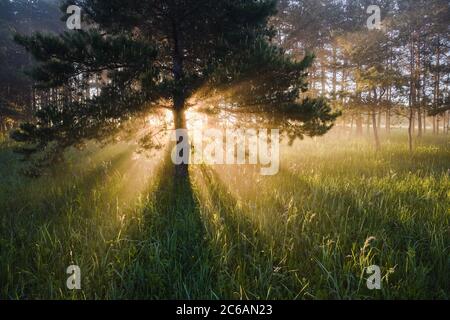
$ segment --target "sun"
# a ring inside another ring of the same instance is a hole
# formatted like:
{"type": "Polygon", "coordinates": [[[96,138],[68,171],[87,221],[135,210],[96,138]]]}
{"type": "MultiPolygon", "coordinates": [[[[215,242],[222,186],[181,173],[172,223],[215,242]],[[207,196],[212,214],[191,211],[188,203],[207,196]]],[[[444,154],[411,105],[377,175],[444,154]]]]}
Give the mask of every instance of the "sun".
{"type": "Polygon", "coordinates": [[[205,114],[203,114],[192,109],[193,110],[188,110],[186,113],[186,118],[188,130],[203,130],[207,128],[208,126],[208,116],[205,114]]]}

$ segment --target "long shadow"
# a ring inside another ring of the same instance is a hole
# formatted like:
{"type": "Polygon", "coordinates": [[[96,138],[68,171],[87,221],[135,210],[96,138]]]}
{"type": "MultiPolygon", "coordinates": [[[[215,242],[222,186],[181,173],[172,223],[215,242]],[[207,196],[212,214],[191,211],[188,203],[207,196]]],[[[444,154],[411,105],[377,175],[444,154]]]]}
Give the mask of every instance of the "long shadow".
{"type": "Polygon", "coordinates": [[[276,265],[280,262],[270,249],[271,244],[269,239],[241,207],[227,186],[216,171],[205,166],[200,166],[201,173],[208,190],[208,194],[214,210],[220,217],[221,223],[225,236],[217,245],[222,246],[215,249],[223,252],[221,259],[222,291],[229,299],[231,292],[235,295],[231,298],[242,299],[266,299],[271,287],[278,281],[271,276],[276,265]]]}
{"type": "Polygon", "coordinates": [[[120,291],[126,298],[155,299],[217,299],[214,288],[216,284],[215,271],[217,264],[214,254],[210,246],[205,226],[202,220],[199,203],[196,197],[189,177],[181,178],[175,177],[175,169],[168,155],[157,173],[154,185],[149,190],[149,200],[143,211],[145,228],[140,236],[142,240],[139,245],[138,254],[123,272],[120,291]]]}
{"type": "Polygon", "coordinates": [[[250,289],[241,297],[246,298],[264,298],[252,292],[262,292],[271,286],[267,283],[259,282],[258,278],[263,273],[272,273],[272,265],[266,261],[271,260],[264,251],[265,241],[252,222],[238,206],[237,201],[230,193],[215,171],[205,167],[200,168],[213,209],[221,218],[220,227],[226,236],[217,242],[213,233],[218,230],[210,230],[211,212],[204,208],[197,196],[201,193],[197,184],[194,188],[190,178],[180,179],[175,177],[174,167],[168,156],[158,172],[155,183],[148,192],[150,197],[144,211],[145,228],[137,237],[141,239],[138,246],[138,252],[134,258],[121,273],[121,280],[118,286],[119,298],[160,299],[199,299],[240,298],[239,292],[240,288],[250,289]]]}
{"type": "MultiPolygon", "coordinates": [[[[248,240],[258,236],[257,231],[253,223],[239,207],[237,200],[233,197],[228,188],[223,182],[217,173],[212,169],[205,166],[201,166],[201,171],[209,192],[210,197],[216,210],[217,210],[224,222],[223,224],[226,229],[228,234],[231,239],[238,239],[244,237],[248,240]]],[[[244,241],[243,245],[248,245],[248,241],[244,241]]]]}

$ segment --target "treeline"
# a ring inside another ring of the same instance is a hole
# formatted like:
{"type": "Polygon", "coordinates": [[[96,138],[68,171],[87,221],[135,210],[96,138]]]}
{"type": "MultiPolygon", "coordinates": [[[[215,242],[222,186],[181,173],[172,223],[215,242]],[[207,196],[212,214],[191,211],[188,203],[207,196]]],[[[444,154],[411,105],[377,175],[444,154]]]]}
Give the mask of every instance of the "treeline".
{"type": "Polygon", "coordinates": [[[300,58],[311,51],[316,54],[316,62],[310,72],[311,95],[325,95],[335,107],[344,112],[339,122],[340,126],[355,128],[356,132],[362,135],[364,125],[373,133],[377,147],[380,143],[378,137],[381,127],[389,133],[393,126],[408,126],[412,145],[412,138],[414,134],[420,137],[427,130],[431,130],[435,133],[449,132],[450,112],[449,88],[450,82],[450,69],[449,58],[450,48],[449,29],[450,13],[448,0],[280,0],[279,5],[279,17],[274,23],[276,28],[279,42],[288,50],[300,58]],[[380,8],[381,28],[369,29],[367,22],[375,12],[367,10],[374,5],[380,8]]]}
{"type": "MultiPolygon", "coordinates": [[[[326,96],[334,108],[343,111],[337,125],[343,128],[352,128],[360,135],[366,130],[371,130],[378,148],[380,130],[390,131],[395,125],[409,128],[411,149],[414,135],[421,136],[428,130],[436,134],[449,133],[450,113],[450,69],[449,58],[450,48],[449,29],[450,13],[448,0],[278,0],[279,12],[273,23],[276,36],[274,40],[299,59],[310,53],[315,53],[316,60],[309,72],[310,89],[307,94],[315,97],[326,96]],[[370,30],[366,23],[373,13],[368,13],[368,8],[373,5],[380,7],[381,27],[370,30]]],[[[32,84],[22,72],[32,64],[30,56],[11,40],[14,33],[29,34],[37,30],[44,31],[61,32],[64,27],[56,0],[24,0],[18,1],[0,0],[0,120],[1,130],[23,119],[29,120],[42,99],[58,99],[59,93],[55,91],[36,95],[32,84]]],[[[85,84],[82,91],[89,95],[95,95],[95,88],[85,84]]]]}

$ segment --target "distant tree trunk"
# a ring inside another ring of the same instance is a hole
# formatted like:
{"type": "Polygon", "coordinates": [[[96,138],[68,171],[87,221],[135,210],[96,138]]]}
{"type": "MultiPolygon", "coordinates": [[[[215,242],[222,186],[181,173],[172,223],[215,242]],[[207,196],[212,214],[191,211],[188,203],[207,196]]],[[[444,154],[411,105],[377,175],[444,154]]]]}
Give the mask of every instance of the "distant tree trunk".
{"type": "Polygon", "coordinates": [[[357,135],[362,136],[363,134],[363,120],[361,114],[358,114],[356,118],[356,131],[357,135]]]}
{"type": "Polygon", "coordinates": [[[391,111],[390,107],[389,107],[386,112],[386,133],[389,134],[390,134],[391,130],[391,111]]]}
{"type": "Polygon", "coordinates": [[[409,121],[408,135],[409,141],[409,151],[412,152],[413,150],[413,125],[414,127],[413,121],[414,117],[414,113],[412,108],[410,108],[409,121]]]}
{"type": "Polygon", "coordinates": [[[415,78],[415,91],[416,89],[415,98],[415,106],[417,110],[417,121],[418,137],[420,138],[422,135],[422,115],[421,104],[422,102],[421,91],[421,47],[420,32],[418,35],[416,54],[415,73],[414,80],[415,78]]]}
{"type": "Polygon", "coordinates": [[[444,112],[443,115],[443,134],[446,134],[447,130],[447,112],[444,112]]]}
{"type": "MultiPolygon", "coordinates": [[[[332,83],[333,99],[336,99],[337,85],[337,51],[335,46],[333,46],[333,70],[332,83]]],[[[344,83],[344,76],[342,80],[344,83]]]]}
{"type": "Polygon", "coordinates": [[[421,138],[422,136],[422,112],[420,106],[418,109],[418,118],[417,116],[418,122],[418,137],[421,138]]]}
{"type": "MultiPolygon", "coordinates": [[[[438,38],[438,44],[436,50],[436,61],[434,78],[433,107],[435,109],[439,108],[439,103],[441,95],[440,86],[441,77],[440,70],[440,61],[441,57],[440,42],[440,38],[438,38]]],[[[439,116],[433,116],[433,134],[439,134],[439,116]]]]}
{"type": "Polygon", "coordinates": [[[450,111],[447,111],[447,133],[446,131],[447,135],[450,133],[450,111]]]}
{"type": "Polygon", "coordinates": [[[5,131],[5,126],[4,122],[3,117],[0,116],[0,133],[3,133],[1,134],[5,133],[6,129],[5,131]]]}
{"type": "Polygon", "coordinates": [[[428,72],[425,70],[423,73],[422,78],[423,76],[422,91],[422,111],[423,109],[421,121],[422,126],[423,134],[425,134],[427,130],[426,125],[427,121],[426,117],[428,112],[428,108],[426,99],[427,97],[427,84],[428,72]]]}
{"type": "Polygon", "coordinates": [[[310,89],[311,87],[310,96],[313,98],[317,97],[316,84],[316,68],[314,64],[311,68],[310,89]]]}
{"type": "MultiPolygon", "coordinates": [[[[392,89],[393,87],[391,83],[388,87],[387,92],[387,106],[386,113],[385,126],[385,130],[387,135],[390,135],[391,131],[391,118],[392,98],[392,89]]],[[[389,70],[392,71],[393,69],[393,56],[394,58],[393,46],[390,46],[389,66],[389,70]]]]}
{"type": "MultiPolygon", "coordinates": [[[[346,80],[347,76],[345,67],[346,63],[344,60],[344,66],[342,69],[342,75],[340,83],[340,88],[342,93],[340,98],[341,106],[345,111],[345,97],[344,99],[346,88],[346,80]]],[[[337,71],[338,73],[337,66],[338,63],[337,58],[337,51],[335,47],[333,49],[334,68],[333,71],[333,93],[336,100],[337,102],[337,71]]],[[[354,119],[354,115],[352,112],[351,119],[351,127],[350,131],[351,135],[353,133],[354,119]]]]}
{"type": "Polygon", "coordinates": [[[325,53],[323,53],[321,61],[321,93],[324,97],[326,94],[326,79],[327,81],[326,74],[326,65],[325,61],[326,57],[325,53]]]}
{"type": "Polygon", "coordinates": [[[382,117],[382,113],[381,110],[378,114],[378,121],[377,126],[379,127],[377,127],[381,132],[381,124],[382,120],[381,122],[382,117]]]}
{"type": "Polygon", "coordinates": [[[437,116],[436,119],[436,134],[439,135],[440,133],[440,116],[437,116]]]}
{"type": "Polygon", "coordinates": [[[447,111],[447,119],[446,123],[447,125],[447,129],[446,134],[448,135],[450,131],[450,111],[447,111]]]}
{"type": "Polygon", "coordinates": [[[423,133],[426,134],[427,130],[427,112],[424,112],[423,117],[423,133]]]}
{"type": "Polygon", "coordinates": [[[380,142],[378,132],[377,119],[377,115],[375,111],[373,111],[372,114],[372,120],[375,143],[375,146],[377,151],[380,150],[380,142]]]}
{"type": "Polygon", "coordinates": [[[413,149],[412,137],[415,131],[415,109],[417,106],[418,81],[417,77],[418,67],[417,61],[418,63],[418,45],[416,46],[417,42],[415,41],[417,36],[415,31],[411,32],[410,47],[410,62],[409,60],[410,68],[410,78],[409,83],[410,83],[409,106],[409,126],[408,130],[409,136],[409,148],[411,152],[413,149]]]}
{"type": "Polygon", "coordinates": [[[433,116],[432,119],[432,125],[433,131],[433,135],[436,135],[436,116],[433,116]]]}
{"type": "Polygon", "coordinates": [[[410,46],[410,52],[411,56],[410,61],[410,83],[409,106],[409,116],[408,118],[409,122],[408,133],[409,151],[412,152],[413,150],[413,141],[414,119],[414,110],[413,108],[415,104],[416,99],[415,98],[416,91],[415,88],[415,82],[414,77],[415,73],[414,70],[415,64],[414,53],[415,55],[414,46],[414,42],[412,39],[410,46]]]}

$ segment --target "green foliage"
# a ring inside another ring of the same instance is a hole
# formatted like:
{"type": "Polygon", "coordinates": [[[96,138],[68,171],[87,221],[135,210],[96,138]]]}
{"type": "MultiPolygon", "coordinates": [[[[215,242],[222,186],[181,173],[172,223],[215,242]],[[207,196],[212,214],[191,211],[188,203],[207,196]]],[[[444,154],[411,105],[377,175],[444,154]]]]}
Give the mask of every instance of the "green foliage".
{"type": "Polygon", "coordinates": [[[22,142],[34,143],[34,152],[43,151],[49,143],[56,143],[60,152],[71,146],[79,146],[91,139],[102,140],[120,131],[128,120],[138,118],[157,106],[170,107],[178,112],[184,112],[189,106],[190,99],[202,98],[201,93],[214,91],[218,99],[214,105],[217,110],[224,105],[236,107],[242,112],[251,112],[263,121],[268,113],[270,118],[278,117],[279,128],[289,127],[291,136],[322,134],[330,128],[338,115],[332,112],[323,99],[301,103],[301,94],[306,91],[306,70],[311,64],[313,57],[309,56],[297,63],[287,54],[271,42],[275,31],[268,24],[269,20],[276,12],[276,0],[255,1],[251,0],[203,1],[108,1],[80,0],[66,3],[80,5],[89,31],[67,32],[59,36],[36,34],[30,37],[16,36],[16,41],[27,49],[40,63],[31,73],[39,88],[56,89],[64,98],[60,101],[48,101],[37,114],[37,124],[23,126],[13,137],[22,142]],[[112,81],[104,86],[99,97],[77,98],[75,94],[80,76],[84,81],[100,74],[112,81]],[[234,95],[222,94],[234,88],[234,95]],[[288,108],[290,113],[283,113],[288,108]]]}
{"type": "Polygon", "coordinates": [[[127,69],[128,81],[133,79],[132,75],[138,72],[143,74],[150,72],[156,58],[157,53],[155,49],[147,43],[135,41],[123,35],[106,37],[97,31],[81,31],[79,32],[66,32],[58,37],[51,35],[37,34],[31,37],[16,35],[15,40],[30,52],[38,62],[44,62],[40,67],[36,68],[32,74],[33,78],[41,87],[46,88],[58,87],[69,84],[71,79],[75,79],[81,75],[101,73],[106,70],[116,70],[122,68],[127,69]]]}

